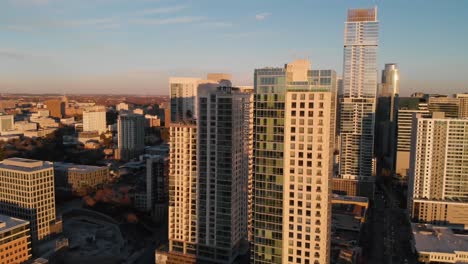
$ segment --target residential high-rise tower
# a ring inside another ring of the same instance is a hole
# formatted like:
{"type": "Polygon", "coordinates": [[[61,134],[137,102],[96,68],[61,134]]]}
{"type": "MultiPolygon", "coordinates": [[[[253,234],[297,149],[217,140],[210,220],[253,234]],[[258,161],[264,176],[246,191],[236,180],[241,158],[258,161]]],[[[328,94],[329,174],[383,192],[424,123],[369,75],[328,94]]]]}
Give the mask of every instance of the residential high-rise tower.
{"type": "Polygon", "coordinates": [[[218,80],[200,83],[196,88],[193,108],[198,112],[190,116],[182,116],[186,110],[173,109],[171,116],[180,117],[171,121],[170,130],[169,212],[169,250],[167,263],[191,263],[195,262],[206,263],[231,263],[248,249],[248,183],[251,170],[251,129],[251,94],[242,92],[239,88],[231,87],[229,82],[224,82],[226,75],[215,74],[209,76],[218,80]]]}
{"type": "Polygon", "coordinates": [[[331,203],[330,199],[335,131],[336,72],[329,70],[310,70],[310,62],[306,60],[298,60],[288,64],[283,68],[264,68],[255,70],[254,81],[255,86],[254,105],[254,159],[253,234],[252,263],[329,263],[330,240],[331,203]]]}
{"type": "Polygon", "coordinates": [[[143,153],[145,145],[145,129],[146,121],[144,115],[132,114],[120,114],[118,120],[117,126],[118,130],[118,148],[120,159],[125,160],[129,160],[138,156],[143,153]]]}
{"type": "Polygon", "coordinates": [[[420,115],[413,119],[413,132],[411,150],[408,204],[408,210],[413,221],[423,223],[429,223],[439,225],[447,225],[466,229],[468,225],[468,152],[468,120],[445,118],[444,113],[436,112],[430,117],[424,117],[420,115]]]}

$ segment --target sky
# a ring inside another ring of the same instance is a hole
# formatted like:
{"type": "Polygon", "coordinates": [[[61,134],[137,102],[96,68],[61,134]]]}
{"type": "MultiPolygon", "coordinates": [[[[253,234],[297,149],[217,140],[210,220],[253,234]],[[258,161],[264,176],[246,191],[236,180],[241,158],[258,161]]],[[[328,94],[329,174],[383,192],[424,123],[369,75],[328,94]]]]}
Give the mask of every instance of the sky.
{"type": "Polygon", "coordinates": [[[378,18],[380,23],[379,72],[388,63],[398,63],[401,74],[401,95],[408,95],[417,91],[448,94],[468,91],[468,0],[321,0],[238,0],[234,1],[216,0],[0,0],[0,93],[54,93],[65,94],[80,93],[158,95],[168,95],[168,76],[203,77],[209,72],[223,72],[233,74],[233,85],[252,85],[254,68],[281,67],[287,62],[301,58],[309,58],[314,69],[334,69],[341,75],[343,56],[343,35],[347,9],[378,6],[378,18]]]}

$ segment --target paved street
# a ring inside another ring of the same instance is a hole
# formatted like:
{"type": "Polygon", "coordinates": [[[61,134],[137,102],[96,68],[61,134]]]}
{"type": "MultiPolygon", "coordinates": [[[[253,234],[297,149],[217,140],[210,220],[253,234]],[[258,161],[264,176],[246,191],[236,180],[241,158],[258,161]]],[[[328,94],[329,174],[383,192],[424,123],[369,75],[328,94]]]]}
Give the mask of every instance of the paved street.
{"type": "Polygon", "coordinates": [[[411,228],[405,210],[399,208],[395,198],[391,190],[378,183],[374,202],[370,211],[366,235],[364,239],[364,249],[365,263],[376,264],[397,264],[401,263],[406,264],[417,264],[416,259],[414,255],[411,251],[411,228]]]}

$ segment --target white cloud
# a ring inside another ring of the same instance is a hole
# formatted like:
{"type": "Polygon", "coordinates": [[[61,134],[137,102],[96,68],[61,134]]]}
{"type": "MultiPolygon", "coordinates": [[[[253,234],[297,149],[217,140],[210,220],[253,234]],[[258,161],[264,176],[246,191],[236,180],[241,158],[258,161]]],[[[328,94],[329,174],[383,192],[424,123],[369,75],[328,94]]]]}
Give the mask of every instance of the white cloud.
{"type": "Polygon", "coordinates": [[[110,18],[95,18],[97,19],[91,18],[93,19],[86,19],[68,20],[55,23],[60,26],[69,26],[73,27],[86,26],[91,26],[98,25],[100,26],[115,23],[114,19],[110,18]]]}
{"type": "Polygon", "coordinates": [[[14,4],[27,5],[48,5],[50,2],[50,0],[10,0],[10,2],[14,4]]]}
{"type": "Polygon", "coordinates": [[[182,10],[188,8],[188,6],[184,5],[177,5],[175,6],[170,6],[155,8],[149,9],[145,9],[141,11],[135,13],[135,15],[144,15],[163,14],[174,13],[182,10]]]}
{"type": "Polygon", "coordinates": [[[22,25],[5,25],[4,28],[9,31],[24,32],[34,32],[34,28],[32,26],[22,25]]]}
{"type": "Polygon", "coordinates": [[[134,24],[145,25],[159,25],[180,24],[188,24],[203,21],[207,19],[205,17],[191,16],[182,16],[180,17],[176,17],[161,19],[139,19],[133,20],[130,22],[134,24]]]}
{"type": "Polygon", "coordinates": [[[266,12],[262,13],[256,14],[255,18],[257,21],[261,21],[266,19],[267,18],[272,15],[272,13],[266,12]]]}

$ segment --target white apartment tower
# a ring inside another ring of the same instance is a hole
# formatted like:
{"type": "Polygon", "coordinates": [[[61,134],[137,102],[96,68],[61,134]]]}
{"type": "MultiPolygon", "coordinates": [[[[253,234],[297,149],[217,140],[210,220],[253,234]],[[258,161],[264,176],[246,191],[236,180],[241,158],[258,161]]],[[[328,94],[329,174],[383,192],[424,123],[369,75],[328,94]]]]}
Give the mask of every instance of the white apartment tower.
{"type": "Polygon", "coordinates": [[[98,131],[99,134],[106,132],[107,128],[106,123],[106,110],[104,106],[96,106],[85,109],[83,112],[83,131],[87,132],[88,131],[98,131]]]}
{"type": "Polygon", "coordinates": [[[377,19],[377,8],[369,9],[350,9],[345,23],[344,42],[343,91],[343,97],[340,102],[340,138],[341,142],[340,165],[339,171],[340,177],[355,180],[365,180],[373,175],[375,165],[373,161],[374,155],[374,134],[377,82],[377,56],[379,23],[377,19]]]}
{"type": "Polygon", "coordinates": [[[468,228],[468,143],[468,119],[455,119],[445,118],[443,113],[437,112],[430,117],[423,117],[419,114],[413,120],[413,132],[410,163],[408,206],[413,221],[441,225],[451,225],[468,228]]]}
{"type": "Polygon", "coordinates": [[[251,124],[252,112],[251,107],[252,95],[230,86],[229,75],[221,74],[209,74],[207,80],[195,80],[189,85],[181,86],[182,78],[171,78],[171,104],[170,147],[169,195],[169,263],[231,263],[247,248],[249,204],[248,199],[248,182],[251,171],[251,124]],[[180,89],[176,95],[172,93],[175,87],[186,89],[194,96],[180,98],[180,89]],[[184,115],[188,111],[194,111],[189,115],[184,115]]]}
{"type": "Polygon", "coordinates": [[[49,162],[17,158],[11,158],[0,162],[0,213],[10,216],[24,219],[30,222],[31,236],[33,242],[47,238],[52,233],[51,226],[55,225],[56,218],[55,203],[54,180],[54,171],[53,164],[49,162]]]}
{"type": "Polygon", "coordinates": [[[117,125],[118,131],[118,150],[120,154],[120,158],[123,160],[129,160],[138,156],[143,153],[145,145],[145,127],[146,121],[143,115],[133,114],[121,114],[119,116],[117,125]]]}

